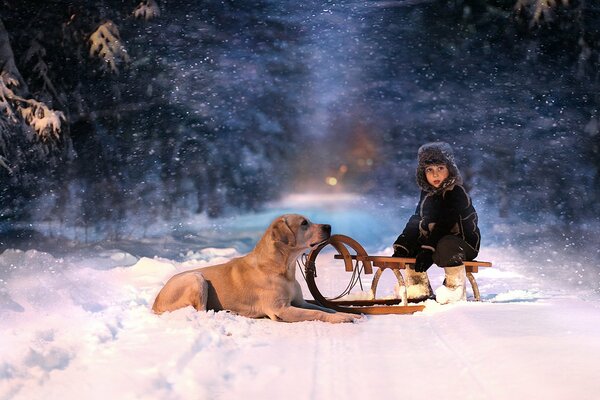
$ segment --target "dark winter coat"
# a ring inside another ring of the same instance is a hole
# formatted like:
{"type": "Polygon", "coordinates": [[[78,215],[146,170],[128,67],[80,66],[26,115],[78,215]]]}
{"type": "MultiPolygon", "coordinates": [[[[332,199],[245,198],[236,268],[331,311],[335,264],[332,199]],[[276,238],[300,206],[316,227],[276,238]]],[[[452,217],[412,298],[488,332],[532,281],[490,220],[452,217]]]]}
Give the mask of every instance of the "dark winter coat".
{"type": "Polygon", "coordinates": [[[480,232],[478,226],[478,217],[470,198],[463,186],[460,173],[455,163],[451,147],[445,143],[439,142],[427,144],[421,147],[418,154],[419,163],[417,169],[417,182],[421,190],[421,196],[414,215],[410,218],[403,231],[394,244],[394,248],[397,253],[414,256],[423,248],[435,249],[439,240],[446,235],[454,235],[463,239],[477,253],[480,246],[480,232]],[[428,183],[425,174],[425,167],[434,164],[445,164],[450,172],[448,177],[437,189],[428,183]]]}

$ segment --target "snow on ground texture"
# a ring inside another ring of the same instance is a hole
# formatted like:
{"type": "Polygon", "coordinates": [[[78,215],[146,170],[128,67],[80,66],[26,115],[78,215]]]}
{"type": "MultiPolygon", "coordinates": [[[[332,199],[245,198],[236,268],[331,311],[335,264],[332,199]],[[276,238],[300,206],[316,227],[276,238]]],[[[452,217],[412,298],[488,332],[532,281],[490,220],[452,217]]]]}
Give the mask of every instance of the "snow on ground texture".
{"type": "MultiPolygon", "coordinates": [[[[249,398],[328,399],[400,398],[489,399],[527,398],[538,399],[596,398],[600,388],[595,368],[600,357],[600,302],[593,297],[583,301],[568,291],[548,287],[521,267],[517,251],[486,245],[479,258],[494,261],[494,268],[483,269],[476,275],[484,301],[443,306],[428,300],[424,312],[408,315],[369,316],[357,323],[336,325],[319,322],[284,323],[249,319],[224,312],[197,312],[190,308],[156,317],[149,309],[161,285],[176,272],[225,261],[240,254],[234,247],[191,249],[178,261],[156,257],[138,259],[120,250],[102,251],[92,256],[59,258],[37,251],[6,250],[0,257],[0,399],[105,399],[222,399],[249,398]]],[[[378,297],[393,295],[395,282],[389,270],[382,275],[378,297]]],[[[369,252],[386,254],[390,243],[372,238],[369,252]]],[[[327,271],[325,264],[320,269],[322,279],[337,280],[345,271],[327,271]]],[[[430,276],[434,289],[442,283],[443,272],[433,266],[430,276]]],[[[319,213],[319,223],[327,219],[319,213]]],[[[371,285],[367,275],[364,284],[371,285]]],[[[340,219],[343,212],[331,219],[340,219]]]]}

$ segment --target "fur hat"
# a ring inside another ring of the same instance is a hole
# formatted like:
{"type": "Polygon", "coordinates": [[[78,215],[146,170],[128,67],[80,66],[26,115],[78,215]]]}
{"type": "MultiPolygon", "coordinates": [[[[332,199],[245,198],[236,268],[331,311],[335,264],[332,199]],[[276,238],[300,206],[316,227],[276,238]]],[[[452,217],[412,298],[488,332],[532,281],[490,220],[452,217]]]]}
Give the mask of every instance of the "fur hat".
{"type": "Polygon", "coordinates": [[[416,174],[417,185],[423,190],[430,193],[442,192],[447,188],[455,184],[462,184],[462,178],[455,162],[453,151],[450,145],[444,142],[433,142],[422,145],[418,151],[418,164],[416,174]],[[447,179],[437,188],[429,184],[427,180],[425,170],[427,166],[439,164],[445,164],[448,169],[449,175],[447,179]]]}

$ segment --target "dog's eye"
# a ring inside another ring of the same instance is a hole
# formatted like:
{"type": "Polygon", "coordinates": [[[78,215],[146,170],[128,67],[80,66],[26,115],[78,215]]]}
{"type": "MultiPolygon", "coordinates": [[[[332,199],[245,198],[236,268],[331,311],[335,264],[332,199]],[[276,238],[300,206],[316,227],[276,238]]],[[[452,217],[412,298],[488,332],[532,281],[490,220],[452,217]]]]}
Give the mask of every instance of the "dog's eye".
{"type": "Polygon", "coordinates": [[[308,225],[308,221],[307,220],[303,220],[301,223],[301,227],[302,226],[304,227],[308,225]]]}

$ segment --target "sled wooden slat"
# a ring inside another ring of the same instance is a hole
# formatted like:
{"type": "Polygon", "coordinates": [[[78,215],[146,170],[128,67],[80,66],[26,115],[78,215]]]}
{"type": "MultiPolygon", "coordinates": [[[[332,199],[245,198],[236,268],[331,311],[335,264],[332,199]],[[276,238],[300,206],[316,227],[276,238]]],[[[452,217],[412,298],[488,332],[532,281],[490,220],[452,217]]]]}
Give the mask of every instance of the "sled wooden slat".
{"type": "Polygon", "coordinates": [[[310,303],[325,306],[336,311],[358,314],[376,315],[393,314],[412,314],[416,312],[424,310],[425,306],[423,305],[387,305],[369,304],[368,301],[361,300],[355,301],[329,301],[325,300],[324,303],[316,300],[306,300],[310,303]]]}
{"type": "Polygon", "coordinates": [[[401,314],[412,314],[419,311],[423,311],[425,307],[424,305],[406,305],[404,306],[378,306],[356,307],[349,307],[344,309],[344,312],[373,315],[401,314]]]}
{"type": "MultiPolygon", "coordinates": [[[[350,259],[364,262],[369,260],[375,266],[382,268],[401,269],[405,269],[407,264],[411,265],[417,262],[415,258],[394,257],[388,256],[372,256],[350,255],[350,259]]],[[[472,261],[464,261],[466,272],[478,273],[478,267],[492,267],[492,262],[474,260],[472,261]]],[[[334,256],[335,259],[342,259],[343,257],[339,254],[334,256]]]]}

